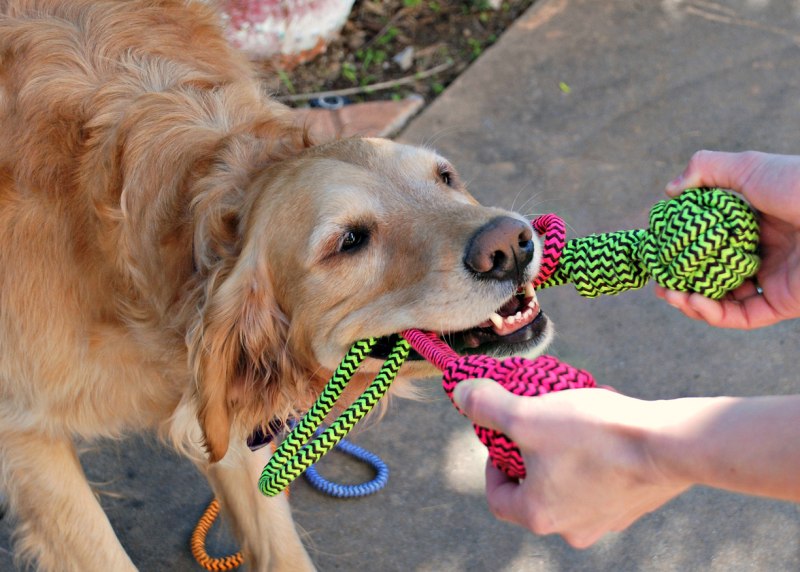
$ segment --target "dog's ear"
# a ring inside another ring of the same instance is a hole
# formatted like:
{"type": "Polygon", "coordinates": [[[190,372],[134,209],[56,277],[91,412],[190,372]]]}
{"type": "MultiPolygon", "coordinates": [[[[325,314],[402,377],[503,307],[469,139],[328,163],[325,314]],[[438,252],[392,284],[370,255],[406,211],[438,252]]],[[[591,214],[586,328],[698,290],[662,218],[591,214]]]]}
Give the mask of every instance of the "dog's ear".
{"type": "Polygon", "coordinates": [[[194,271],[191,299],[196,305],[187,309],[193,316],[187,339],[197,387],[198,416],[204,435],[206,449],[212,462],[220,460],[227,451],[232,425],[239,421],[242,426],[266,421],[265,414],[281,414],[293,396],[291,382],[300,378],[286,346],[288,323],[276,302],[263,255],[253,244],[248,250],[246,224],[257,195],[252,188],[256,175],[272,165],[296,155],[313,144],[307,130],[294,126],[288,116],[270,113],[232,133],[197,167],[198,179],[192,183],[194,228],[193,255],[194,271]]]}
{"type": "Polygon", "coordinates": [[[267,411],[274,408],[276,397],[283,392],[276,386],[284,374],[280,371],[285,362],[286,334],[286,322],[275,302],[272,290],[267,281],[254,275],[254,271],[241,258],[230,272],[218,271],[207,283],[206,300],[198,330],[192,334],[189,342],[197,387],[198,407],[198,419],[204,435],[204,445],[211,462],[217,462],[224,456],[228,448],[232,425],[237,419],[250,426],[262,420],[267,411]]]}

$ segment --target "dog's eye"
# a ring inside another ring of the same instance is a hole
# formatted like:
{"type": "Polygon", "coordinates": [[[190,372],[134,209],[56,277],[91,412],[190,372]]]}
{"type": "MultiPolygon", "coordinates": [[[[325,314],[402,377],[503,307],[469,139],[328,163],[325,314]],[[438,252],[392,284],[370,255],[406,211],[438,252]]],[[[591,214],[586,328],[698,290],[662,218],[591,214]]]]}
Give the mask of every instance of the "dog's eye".
{"type": "Polygon", "coordinates": [[[344,233],[342,237],[340,249],[341,252],[351,252],[356,250],[363,246],[367,243],[369,236],[367,230],[351,229],[344,233]]]}
{"type": "Polygon", "coordinates": [[[439,174],[441,182],[450,187],[454,186],[453,185],[453,173],[449,170],[445,168],[441,168],[439,174]]]}

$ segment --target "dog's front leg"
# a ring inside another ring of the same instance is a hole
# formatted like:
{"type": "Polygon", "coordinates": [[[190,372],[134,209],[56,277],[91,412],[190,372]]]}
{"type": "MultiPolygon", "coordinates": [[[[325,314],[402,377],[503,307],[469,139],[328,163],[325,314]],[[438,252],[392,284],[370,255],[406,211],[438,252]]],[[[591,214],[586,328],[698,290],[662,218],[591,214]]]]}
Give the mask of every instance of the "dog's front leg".
{"type": "Polygon", "coordinates": [[[2,486],[8,494],[9,506],[19,521],[16,549],[20,559],[33,561],[37,569],[49,571],[101,572],[136,571],[135,567],[123,549],[85,477],[73,444],[70,440],[31,432],[0,432],[0,471],[2,486]]]}
{"type": "Polygon", "coordinates": [[[269,447],[265,447],[253,453],[242,443],[238,445],[233,445],[221,462],[205,467],[210,484],[231,521],[236,535],[240,543],[249,570],[261,572],[270,571],[286,571],[297,572],[315,569],[301,542],[295,527],[286,495],[282,494],[269,498],[261,494],[257,485],[260,474],[270,455],[269,447]]]}

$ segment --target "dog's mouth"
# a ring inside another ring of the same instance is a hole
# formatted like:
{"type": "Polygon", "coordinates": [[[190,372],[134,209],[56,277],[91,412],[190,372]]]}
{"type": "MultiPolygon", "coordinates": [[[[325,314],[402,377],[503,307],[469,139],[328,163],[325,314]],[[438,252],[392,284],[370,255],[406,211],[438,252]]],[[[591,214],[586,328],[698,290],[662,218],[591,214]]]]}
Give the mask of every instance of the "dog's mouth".
{"type": "MultiPolygon", "coordinates": [[[[439,335],[457,352],[462,354],[479,353],[501,355],[512,355],[526,352],[544,340],[549,319],[541,310],[534,288],[530,283],[519,289],[512,297],[497,310],[489,315],[486,320],[469,329],[453,332],[440,332],[439,335]]],[[[373,358],[386,359],[398,339],[397,334],[380,338],[370,354],[373,358]]],[[[418,353],[412,350],[408,359],[415,360],[423,359],[418,353]]]]}

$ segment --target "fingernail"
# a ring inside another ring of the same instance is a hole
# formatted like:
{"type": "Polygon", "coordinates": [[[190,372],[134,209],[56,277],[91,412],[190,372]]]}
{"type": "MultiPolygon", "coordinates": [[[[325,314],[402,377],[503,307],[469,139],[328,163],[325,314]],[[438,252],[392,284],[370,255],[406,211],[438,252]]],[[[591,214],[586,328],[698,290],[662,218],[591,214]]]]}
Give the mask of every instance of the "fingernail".
{"type": "Polygon", "coordinates": [[[668,183],[666,187],[667,192],[672,193],[677,192],[683,190],[682,187],[684,179],[683,175],[680,175],[668,183]]]}
{"type": "Polygon", "coordinates": [[[670,306],[674,308],[679,308],[678,304],[673,300],[671,295],[670,295],[669,291],[666,291],[663,300],[670,306]]]}
{"type": "Polygon", "coordinates": [[[461,404],[467,396],[471,388],[467,382],[458,383],[453,391],[453,402],[460,407],[461,404]]]}
{"type": "Polygon", "coordinates": [[[479,379],[468,379],[457,384],[453,391],[453,400],[457,407],[461,410],[461,404],[463,404],[471,391],[483,384],[495,384],[496,382],[490,380],[477,378],[479,379]]]}

